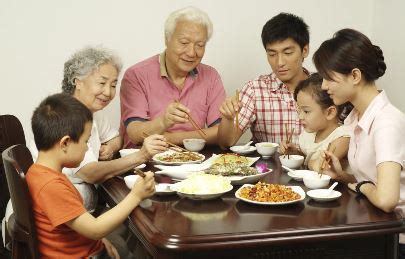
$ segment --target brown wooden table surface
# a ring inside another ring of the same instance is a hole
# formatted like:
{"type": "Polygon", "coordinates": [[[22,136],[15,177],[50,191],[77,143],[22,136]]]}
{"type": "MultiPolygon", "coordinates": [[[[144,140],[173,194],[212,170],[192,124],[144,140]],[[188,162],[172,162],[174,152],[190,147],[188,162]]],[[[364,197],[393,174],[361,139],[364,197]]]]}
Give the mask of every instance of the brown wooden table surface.
{"type": "MultiPolygon", "coordinates": [[[[195,201],[173,195],[169,196],[154,196],[144,201],[129,217],[128,226],[140,241],[148,256],[156,258],[395,258],[397,251],[398,233],[405,230],[401,216],[395,213],[386,213],[374,207],[367,199],[352,192],[343,184],[339,184],[335,189],[343,193],[337,201],[322,203],[316,202],[307,197],[299,203],[281,206],[264,206],[246,203],[235,198],[234,193],[238,186],[221,198],[209,201],[195,201]]],[[[111,207],[122,200],[129,191],[123,180],[116,177],[101,184],[100,193],[111,207]]],[[[274,171],[264,178],[264,182],[292,185],[300,185],[304,190],[308,190],[302,183],[294,181],[282,169],[276,153],[273,158],[257,161],[266,163],[274,171]]],[[[218,147],[206,147],[202,153],[208,157],[213,153],[222,153],[218,147]]],[[[157,181],[168,181],[170,178],[156,176],[157,181]]],[[[156,171],[151,162],[146,169],[156,171]]],[[[256,152],[248,156],[259,156],[256,152]]]]}

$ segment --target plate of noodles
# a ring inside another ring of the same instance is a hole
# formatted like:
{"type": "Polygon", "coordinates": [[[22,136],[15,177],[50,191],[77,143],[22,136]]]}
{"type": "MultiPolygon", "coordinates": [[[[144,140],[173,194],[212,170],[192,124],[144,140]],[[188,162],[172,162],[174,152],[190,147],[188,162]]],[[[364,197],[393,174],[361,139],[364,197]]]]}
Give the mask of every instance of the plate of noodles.
{"type": "Polygon", "coordinates": [[[159,163],[169,165],[189,164],[192,163],[200,163],[205,160],[205,156],[199,153],[195,152],[176,152],[171,150],[161,153],[157,154],[152,157],[152,160],[159,163]]]}
{"type": "Polygon", "coordinates": [[[271,184],[262,182],[258,182],[258,183],[254,185],[250,184],[245,184],[238,189],[235,193],[235,197],[246,202],[255,204],[264,205],[284,205],[298,202],[304,200],[306,196],[305,191],[299,186],[288,186],[275,184],[271,184]]]}

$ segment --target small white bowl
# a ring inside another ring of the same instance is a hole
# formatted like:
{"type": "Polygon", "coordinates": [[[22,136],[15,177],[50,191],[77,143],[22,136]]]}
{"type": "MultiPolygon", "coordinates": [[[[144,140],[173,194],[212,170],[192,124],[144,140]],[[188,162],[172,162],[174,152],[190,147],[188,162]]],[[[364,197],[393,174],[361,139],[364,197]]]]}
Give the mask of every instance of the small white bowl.
{"type": "Polygon", "coordinates": [[[318,173],[314,171],[308,170],[292,170],[294,171],[290,171],[286,174],[292,178],[297,181],[302,181],[305,176],[318,176],[318,173]]]}
{"type": "Polygon", "coordinates": [[[203,149],[205,145],[206,141],[203,139],[184,139],[183,142],[184,147],[188,150],[190,151],[197,152],[203,149]]]}
{"type": "Polygon", "coordinates": [[[171,189],[172,184],[166,183],[160,183],[156,185],[155,186],[155,194],[158,195],[163,196],[173,194],[175,194],[175,191],[171,189]]]}
{"type": "Polygon", "coordinates": [[[341,192],[333,190],[331,191],[328,189],[314,189],[316,190],[311,190],[307,192],[307,195],[316,201],[322,202],[335,200],[339,198],[342,195],[341,192]]]}
{"type": "Polygon", "coordinates": [[[130,176],[126,176],[125,175],[124,180],[126,184],[129,189],[133,189],[132,188],[140,176],[138,175],[128,175],[130,176]]]}
{"type": "Polygon", "coordinates": [[[130,148],[128,149],[123,149],[119,150],[120,156],[123,157],[124,157],[132,153],[138,152],[141,149],[130,148]]]}
{"type": "Polygon", "coordinates": [[[300,167],[303,163],[304,161],[304,157],[300,155],[283,155],[279,157],[281,164],[289,168],[295,169],[300,167]]]}
{"type": "Polygon", "coordinates": [[[316,174],[318,175],[307,175],[303,177],[303,181],[306,187],[310,188],[311,189],[318,189],[327,187],[329,184],[331,177],[327,175],[323,174],[322,175],[316,174]]]}
{"type": "Polygon", "coordinates": [[[280,144],[268,142],[259,142],[261,143],[256,143],[255,145],[257,149],[257,152],[262,155],[263,158],[268,158],[272,156],[276,151],[280,144]]]}

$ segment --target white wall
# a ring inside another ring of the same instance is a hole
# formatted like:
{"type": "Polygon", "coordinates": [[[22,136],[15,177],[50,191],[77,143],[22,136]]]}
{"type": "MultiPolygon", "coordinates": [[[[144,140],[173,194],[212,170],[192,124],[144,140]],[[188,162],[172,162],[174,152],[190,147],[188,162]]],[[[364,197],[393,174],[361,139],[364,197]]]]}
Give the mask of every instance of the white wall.
{"type": "MultiPolygon", "coordinates": [[[[399,107],[401,94],[398,80],[404,61],[393,52],[401,48],[403,58],[404,32],[400,34],[403,45],[396,45],[397,33],[385,38],[387,29],[395,20],[395,28],[402,29],[398,22],[404,23],[404,16],[392,17],[392,12],[398,13],[403,5],[402,1],[336,0],[279,1],[271,0],[229,1],[207,0],[203,1],[169,0],[128,0],[124,1],[92,0],[83,1],[77,0],[64,1],[46,0],[40,1],[0,0],[0,72],[1,76],[0,107],[0,114],[15,114],[22,122],[28,139],[32,138],[30,127],[30,119],[33,110],[45,96],[60,91],[64,61],[76,50],[88,44],[100,44],[116,50],[123,60],[124,69],[135,63],[160,52],[164,49],[163,24],[168,14],[175,9],[191,5],[201,8],[209,14],[214,24],[214,34],[208,45],[203,62],[212,65],[220,72],[228,93],[232,93],[246,81],[270,70],[266,60],[260,37],[262,27],[267,20],[280,12],[291,12],[303,17],[311,29],[311,55],[324,39],[331,37],[333,33],[339,29],[347,27],[358,29],[371,37],[375,34],[376,38],[384,43],[383,48],[390,56],[386,59],[395,64],[388,64],[389,69],[394,68],[383,83],[396,98],[394,101],[399,107]]],[[[119,95],[106,110],[114,124],[119,125],[119,95]]],[[[310,70],[314,68],[310,58],[304,63],[310,70]]]]}

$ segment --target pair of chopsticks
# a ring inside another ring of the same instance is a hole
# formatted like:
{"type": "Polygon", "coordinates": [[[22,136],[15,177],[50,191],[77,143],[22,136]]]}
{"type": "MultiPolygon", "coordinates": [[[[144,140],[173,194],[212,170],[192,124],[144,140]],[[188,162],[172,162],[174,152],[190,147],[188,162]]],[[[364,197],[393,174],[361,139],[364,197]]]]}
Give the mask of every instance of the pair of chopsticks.
{"type": "MultiPolygon", "coordinates": [[[[141,176],[143,178],[146,176],[144,172],[141,170],[137,168],[134,168],[134,174],[137,175],[141,176]]],[[[122,175],[117,175],[116,177],[122,180],[124,180],[124,176],[122,175]]]]}
{"type": "MultiPolygon", "coordinates": [[[[284,123],[286,135],[287,136],[286,141],[287,146],[290,142],[291,144],[293,133],[294,135],[294,131],[295,129],[293,128],[290,133],[287,123],[285,125],[284,123]]],[[[288,146],[287,149],[285,151],[285,155],[287,155],[288,160],[289,158],[290,152],[288,146]]]]}
{"type": "MultiPolygon", "coordinates": [[[[192,117],[189,113],[187,113],[190,123],[197,131],[198,134],[204,139],[206,139],[207,134],[205,133],[201,127],[199,127],[199,126],[192,117]]],[[[177,104],[181,103],[177,100],[175,100],[175,103],[177,104]]]]}
{"type": "MultiPolygon", "coordinates": [[[[320,169],[320,177],[322,176],[323,172],[324,171],[326,166],[330,161],[330,157],[326,155],[325,156],[322,161],[320,169]],[[326,161],[326,165],[325,163],[326,161]]],[[[330,142],[327,148],[327,151],[333,154],[336,149],[335,145],[332,149],[331,146],[332,146],[330,142]]]]}
{"type": "MultiPolygon", "coordinates": [[[[168,148],[170,149],[177,152],[191,152],[175,144],[168,141],[165,141],[165,143],[166,143],[170,146],[172,146],[168,148]],[[179,151],[180,150],[182,151],[179,151]]],[[[142,132],[144,138],[149,136],[151,135],[145,132],[142,132]]]]}

